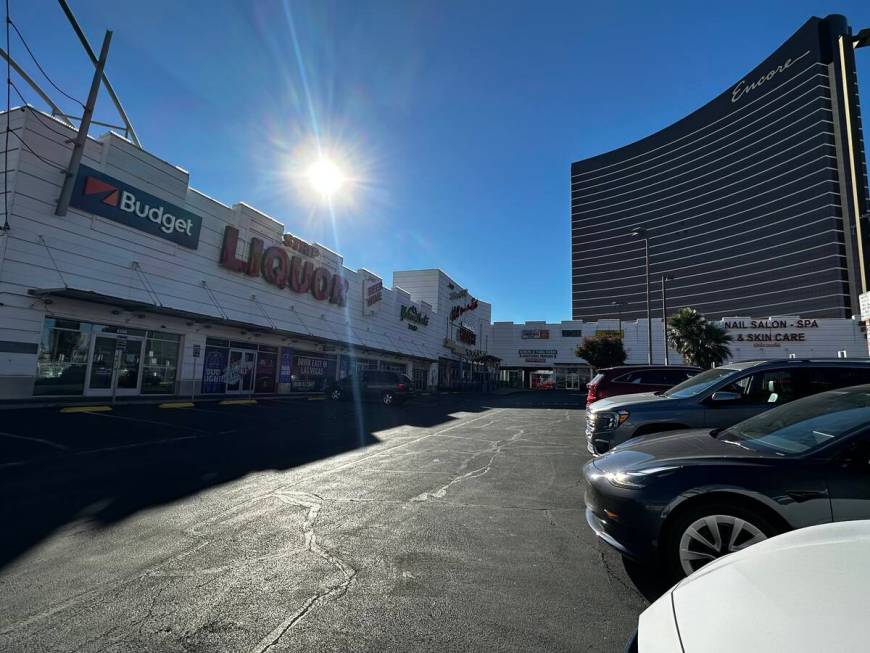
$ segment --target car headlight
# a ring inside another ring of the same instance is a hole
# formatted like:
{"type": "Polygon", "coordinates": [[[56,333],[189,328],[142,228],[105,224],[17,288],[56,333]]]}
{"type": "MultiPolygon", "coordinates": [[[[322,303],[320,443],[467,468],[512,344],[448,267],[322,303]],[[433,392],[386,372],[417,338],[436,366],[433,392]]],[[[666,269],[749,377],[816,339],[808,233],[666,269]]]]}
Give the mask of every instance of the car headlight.
{"type": "Polygon", "coordinates": [[[622,409],[616,411],[604,411],[593,414],[593,423],[596,430],[613,430],[620,426],[629,418],[630,414],[628,410],[622,409]]]}
{"type": "Polygon", "coordinates": [[[676,467],[670,466],[663,466],[631,472],[623,471],[608,472],[604,474],[605,479],[614,486],[629,489],[635,489],[644,487],[647,482],[658,475],[676,469],[676,467]]]}

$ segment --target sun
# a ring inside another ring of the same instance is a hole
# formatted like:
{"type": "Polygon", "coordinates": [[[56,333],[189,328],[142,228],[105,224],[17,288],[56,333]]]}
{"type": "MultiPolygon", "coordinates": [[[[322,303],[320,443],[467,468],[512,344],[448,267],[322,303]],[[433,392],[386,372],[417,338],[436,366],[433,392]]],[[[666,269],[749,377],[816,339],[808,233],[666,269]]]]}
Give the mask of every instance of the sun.
{"type": "Polygon", "coordinates": [[[330,198],[342,188],[346,182],[346,178],[343,172],[334,162],[327,158],[320,158],[309,167],[306,174],[308,180],[313,190],[325,198],[330,198]]]}

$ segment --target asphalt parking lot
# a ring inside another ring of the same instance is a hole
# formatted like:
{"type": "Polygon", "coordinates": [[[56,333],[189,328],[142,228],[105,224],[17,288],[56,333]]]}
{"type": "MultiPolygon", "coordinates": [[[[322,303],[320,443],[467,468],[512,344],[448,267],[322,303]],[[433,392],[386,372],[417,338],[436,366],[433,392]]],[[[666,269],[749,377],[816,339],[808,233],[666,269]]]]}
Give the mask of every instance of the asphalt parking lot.
{"type": "Polygon", "coordinates": [[[153,405],[126,406],[104,413],[62,413],[55,409],[0,411],[0,483],[4,532],[0,549],[0,651],[421,651],[621,651],[652,591],[647,579],[594,539],[584,520],[581,468],[585,461],[583,400],[576,394],[550,392],[496,397],[432,396],[401,407],[303,400],[266,400],[254,405],[205,404],[185,409],[161,409],[153,405]]]}

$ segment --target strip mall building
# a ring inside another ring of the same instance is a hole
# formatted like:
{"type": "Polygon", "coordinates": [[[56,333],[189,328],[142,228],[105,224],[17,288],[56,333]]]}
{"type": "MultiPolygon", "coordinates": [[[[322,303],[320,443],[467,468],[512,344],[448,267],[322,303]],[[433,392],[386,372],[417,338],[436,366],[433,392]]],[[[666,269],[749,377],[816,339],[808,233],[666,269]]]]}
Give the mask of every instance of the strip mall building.
{"type": "Polygon", "coordinates": [[[345,268],[341,255],[286,232],[283,224],[243,203],[228,207],[188,187],[188,174],[112,133],[88,141],[66,216],[54,215],[75,133],[58,121],[27,107],[11,111],[8,189],[9,230],[0,238],[0,401],[36,397],[100,397],[134,395],[218,396],[318,391],[336,379],[360,369],[394,370],[407,374],[418,388],[485,386],[495,379],[498,361],[487,352],[492,307],[439,269],[395,272],[392,290],[373,272],[345,268]]]}

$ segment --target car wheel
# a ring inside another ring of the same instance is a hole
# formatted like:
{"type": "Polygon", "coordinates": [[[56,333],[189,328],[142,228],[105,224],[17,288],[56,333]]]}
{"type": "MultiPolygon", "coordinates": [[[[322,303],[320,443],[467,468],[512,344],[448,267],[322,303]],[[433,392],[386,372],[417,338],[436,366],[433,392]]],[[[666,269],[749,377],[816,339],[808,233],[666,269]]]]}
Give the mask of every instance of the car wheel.
{"type": "Polygon", "coordinates": [[[664,554],[675,578],[684,578],[710,562],[729,553],[741,550],[776,534],[777,530],[764,517],[752,510],[725,504],[708,504],[688,511],[677,517],[664,538],[664,554]]]}
{"type": "Polygon", "coordinates": [[[341,389],[337,388],[334,388],[331,392],[329,397],[333,400],[337,401],[342,399],[342,393],[341,389]]]}
{"type": "Polygon", "coordinates": [[[394,404],[394,395],[390,392],[384,392],[382,396],[382,403],[388,406],[394,404]]]}

